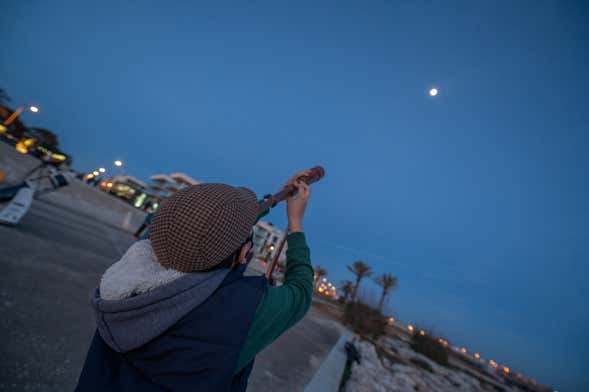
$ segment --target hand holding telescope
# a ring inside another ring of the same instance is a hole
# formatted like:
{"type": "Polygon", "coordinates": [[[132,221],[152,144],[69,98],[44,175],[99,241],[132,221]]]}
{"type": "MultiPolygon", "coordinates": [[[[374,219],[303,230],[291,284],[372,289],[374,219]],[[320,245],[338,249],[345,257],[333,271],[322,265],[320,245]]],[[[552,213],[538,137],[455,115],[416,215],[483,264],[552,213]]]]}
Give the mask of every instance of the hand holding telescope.
{"type": "MultiPolygon", "coordinates": [[[[272,195],[267,195],[262,203],[260,204],[259,209],[260,213],[265,212],[271,208],[275,207],[279,202],[283,201],[292,196],[296,194],[297,188],[294,184],[289,184],[284,187],[278,192],[272,195]]],[[[318,181],[325,175],[325,170],[320,166],[316,166],[306,171],[309,174],[299,177],[299,180],[303,181],[309,185],[318,181]]]]}
{"type": "MultiPolygon", "coordinates": [[[[298,188],[295,184],[296,181],[302,181],[306,184],[309,185],[318,181],[324,176],[325,171],[320,165],[303,172],[304,174],[290,180],[280,191],[273,195],[266,196],[259,208],[260,214],[265,213],[267,210],[276,206],[276,204],[292,196],[296,195],[298,188]]],[[[288,230],[294,228],[288,227],[280,243],[271,263],[270,263],[266,272],[266,277],[271,284],[274,284],[273,277],[273,273],[285,243],[288,234],[288,230]]],[[[290,222],[290,217],[289,216],[289,225],[294,222],[290,222]]]]}

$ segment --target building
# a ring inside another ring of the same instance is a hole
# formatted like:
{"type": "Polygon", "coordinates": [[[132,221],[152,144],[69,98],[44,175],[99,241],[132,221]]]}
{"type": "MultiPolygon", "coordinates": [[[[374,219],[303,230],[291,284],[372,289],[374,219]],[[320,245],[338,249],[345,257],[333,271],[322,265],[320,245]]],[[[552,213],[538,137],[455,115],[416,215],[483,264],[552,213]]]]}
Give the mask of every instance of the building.
{"type": "Polygon", "coordinates": [[[21,121],[19,117],[15,117],[9,125],[2,124],[12,115],[18,112],[18,108],[16,111],[0,104],[0,141],[1,141],[13,146],[19,153],[31,155],[46,163],[66,169],[71,162],[71,157],[58,149],[58,138],[55,133],[47,129],[32,127],[28,127],[21,121]]]}
{"type": "Polygon", "coordinates": [[[183,173],[173,173],[169,175],[163,174],[157,174],[150,177],[152,183],[149,187],[148,192],[155,198],[161,201],[162,199],[170,196],[179,190],[185,187],[201,183],[201,182],[183,173]]]}
{"type": "MultiPolygon", "coordinates": [[[[283,231],[269,222],[263,221],[258,221],[253,229],[253,248],[254,256],[248,268],[253,272],[260,274],[265,274],[269,264],[274,258],[284,236],[283,231]]],[[[275,269],[275,278],[278,280],[283,275],[286,258],[286,254],[287,244],[285,243],[279,258],[278,263],[275,269]]]]}
{"type": "Polygon", "coordinates": [[[126,175],[118,175],[100,183],[100,189],[116,196],[128,202],[137,208],[142,208],[148,197],[147,193],[145,192],[148,187],[148,185],[142,181],[134,177],[126,175]]]}
{"type": "MultiPolygon", "coordinates": [[[[169,175],[163,174],[157,174],[150,177],[152,184],[148,184],[134,177],[126,175],[119,175],[100,182],[99,185],[102,190],[118,197],[128,202],[137,208],[144,209],[151,208],[156,209],[162,200],[170,196],[179,190],[191,185],[199,184],[200,182],[183,173],[173,173],[169,175]]],[[[86,176],[87,180],[94,178],[92,173],[86,176]]]]}
{"type": "Polygon", "coordinates": [[[177,184],[179,184],[181,190],[183,187],[200,184],[201,182],[183,173],[174,173],[170,174],[170,176],[177,184]]]}

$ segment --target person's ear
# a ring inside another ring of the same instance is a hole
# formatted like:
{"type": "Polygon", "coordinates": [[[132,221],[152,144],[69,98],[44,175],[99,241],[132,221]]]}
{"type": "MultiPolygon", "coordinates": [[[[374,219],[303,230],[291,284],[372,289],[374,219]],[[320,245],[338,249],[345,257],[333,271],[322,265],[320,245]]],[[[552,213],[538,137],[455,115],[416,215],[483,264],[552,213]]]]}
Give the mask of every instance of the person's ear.
{"type": "Polygon", "coordinates": [[[247,257],[246,259],[247,254],[250,250],[252,246],[251,242],[248,241],[248,242],[241,247],[238,260],[240,264],[245,264],[247,261],[247,257]]]}

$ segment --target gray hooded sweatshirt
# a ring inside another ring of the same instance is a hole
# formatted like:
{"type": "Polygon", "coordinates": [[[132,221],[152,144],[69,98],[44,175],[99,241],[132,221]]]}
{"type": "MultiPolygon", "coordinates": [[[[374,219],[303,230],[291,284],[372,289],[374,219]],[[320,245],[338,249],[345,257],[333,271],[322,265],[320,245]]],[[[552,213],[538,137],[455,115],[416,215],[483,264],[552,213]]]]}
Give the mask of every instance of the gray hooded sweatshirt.
{"type": "Polygon", "coordinates": [[[97,318],[97,327],[100,335],[106,344],[117,352],[124,353],[142,346],[160,335],[208,298],[219,286],[229,271],[224,269],[201,273],[184,273],[163,268],[157,261],[149,240],[143,240],[132,245],[120,260],[107,269],[101,280],[99,288],[95,290],[91,302],[97,318]]]}

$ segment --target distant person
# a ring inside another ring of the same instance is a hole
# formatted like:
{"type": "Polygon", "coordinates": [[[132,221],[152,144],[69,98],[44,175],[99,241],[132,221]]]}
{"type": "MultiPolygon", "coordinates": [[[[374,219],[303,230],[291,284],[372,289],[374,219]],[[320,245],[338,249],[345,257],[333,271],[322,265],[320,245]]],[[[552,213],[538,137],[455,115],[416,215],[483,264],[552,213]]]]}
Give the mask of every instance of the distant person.
{"type": "Polygon", "coordinates": [[[151,223],[155,209],[154,209],[151,204],[150,206],[148,206],[146,210],[147,214],[142,224],[137,230],[134,234],[135,239],[149,239],[149,224],[151,223]]]}
{"type": "Polygon", "coordinates": [[[353,365],[353,362],[360,364],[361,357],[359,352],[356,347],[355,344],[357,342],[357,338],[353,338],[353,340],[345,343],[346,357],[346,365],[350,367],[353,365]]]}
{"type": "Polygon", "coordinates": [[[106,270],[91,302],[97,317],[97,328],[78,382],[76,391],[245,391],[256,354],[303,318],[311,303],[313,276],[309,250],[301,225],[310,193],[309,185],[295,180],[307,172],[301,172],[290,179],[286,184],[296,184],[298,196],[287,200],[288,234],[287,268],[284,286],[271,287],[263,276],[244,277],[243,272],[252,250],[252,229],[258,217],[258,202],[252,190],[221,184],[198,184],[179,191],[168,199],[156,212],[150,225],[150,240],[137,241],[119,261],[106,270]]]}

